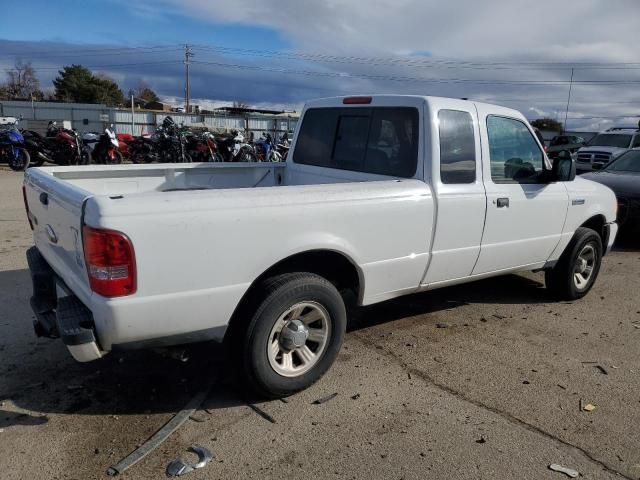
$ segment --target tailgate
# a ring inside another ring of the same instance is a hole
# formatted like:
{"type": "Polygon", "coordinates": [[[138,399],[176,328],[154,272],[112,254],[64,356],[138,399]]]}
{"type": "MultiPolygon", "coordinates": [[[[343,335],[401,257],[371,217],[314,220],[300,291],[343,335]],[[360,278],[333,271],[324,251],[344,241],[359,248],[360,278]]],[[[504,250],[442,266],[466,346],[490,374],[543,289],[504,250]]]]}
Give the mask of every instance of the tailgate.
{"type": "Polygon", "coordinates": [[[32,168],[25,173],[25,194],[34,229],[34,242],[39,251],[56,273],[64,282],[86,305],[89,301],[90,293],[88,278],[84,264],[82,244],[82,218],[84,201],[92,194],[53,176],[48,169],[32,168]]]}

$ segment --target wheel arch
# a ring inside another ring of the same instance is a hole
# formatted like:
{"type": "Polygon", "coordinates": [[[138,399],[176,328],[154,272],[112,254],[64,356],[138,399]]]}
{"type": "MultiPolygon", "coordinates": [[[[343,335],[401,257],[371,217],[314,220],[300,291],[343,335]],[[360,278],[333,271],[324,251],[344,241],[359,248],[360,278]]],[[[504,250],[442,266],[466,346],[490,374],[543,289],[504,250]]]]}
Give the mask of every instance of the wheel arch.
{"type": "Polygon", "coordinates": [[[342,252],[328,249],[313,249],[293,254],[277,262],[260,274],[251,284],[239,302],[230,320],[225,336],[225,342],[241,333],[251,314],[251,308],[259,293],[259,286],[265,279],[282,273],[303,272],[314,273],[325,278],[335,285],[338,290],[353,290],[360,304],[362,300],[364,291],[364,278],[362,272],[352,258],[342,252]]]}
{"type": "Polygon", "coordinates": [[[602,242],[603,248],[606,248],[607,243],[608,239],[605,231],[606,217],[602,214],[595,214],[578,227],[593,229],[600,237],[602,242]]]}

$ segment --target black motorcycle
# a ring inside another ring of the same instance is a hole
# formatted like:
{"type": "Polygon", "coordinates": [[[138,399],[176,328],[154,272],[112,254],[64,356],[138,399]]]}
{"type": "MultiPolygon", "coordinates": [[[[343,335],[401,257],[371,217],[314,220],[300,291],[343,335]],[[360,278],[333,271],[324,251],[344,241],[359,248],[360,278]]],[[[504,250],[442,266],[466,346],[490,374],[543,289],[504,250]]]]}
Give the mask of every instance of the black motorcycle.
{"type": "Polygon", "coordinates": [[[48,126],[46,136],[43,136],[32,130],[26,130],[22,132],[25,134],[25,146],[33,159],[33,163],[42,165],[45,161],[59,165],[76,165],[89,163],[89,155],[83,144],[79,134],[74,130],[66,129],[62,127],[58,127],[56,122],[51,121],[48,126]]]}
{"type": "Polygon", "coordinates": [[[170,116],[166,116],[161,126],[152,137],[156,143],[157,150],[160,162],[167,163],[192,163],[192,158],[187,152],[187,138],[191,132],[188,128],[182,127],[177,125],[170,116]]]}

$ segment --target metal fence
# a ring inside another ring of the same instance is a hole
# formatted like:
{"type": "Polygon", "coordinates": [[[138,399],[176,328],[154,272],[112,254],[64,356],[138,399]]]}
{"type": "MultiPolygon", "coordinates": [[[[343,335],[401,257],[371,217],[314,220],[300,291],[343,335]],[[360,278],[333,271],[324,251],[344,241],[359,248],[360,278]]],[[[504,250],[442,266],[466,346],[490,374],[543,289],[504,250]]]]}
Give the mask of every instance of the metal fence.
{"type": "Polygon", "coordinates": [[[282,133],[294,131],[297,120],[297,115],[280,114],[276,115],[247,113],[230,115],[225,112],[206,114],[192,114],[139,110],[119,109],[100,104],[89,104],[16,101],[0,101],[0,116],[11,116],[23,119],[22,124],[29,128],[29,120],[36,120],[33,125],[40,125],[51,120],[59,122],[70,121],[72,128],[80,132],[99,132],[113,123],[116,133],[131,133],[135,135],[153,132],[169,114],[176,123],[191,126],[199,126],[219,131],[239,130],[244,131],[245,135],[257,137],[265,131],[279,137],[282,133]]]}

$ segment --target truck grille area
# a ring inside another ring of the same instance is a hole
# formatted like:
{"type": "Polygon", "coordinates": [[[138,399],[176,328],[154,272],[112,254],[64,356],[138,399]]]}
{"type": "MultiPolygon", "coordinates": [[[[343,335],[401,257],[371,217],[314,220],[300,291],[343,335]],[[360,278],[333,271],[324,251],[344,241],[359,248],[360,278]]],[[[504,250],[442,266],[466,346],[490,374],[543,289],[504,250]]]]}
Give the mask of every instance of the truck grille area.
{"type": "Polygon", "coordinates": [[[581,163],[608,163],[611,157],[611,154],[606,152],[582,152],[577,155],[577,161],[581,163]]]}

